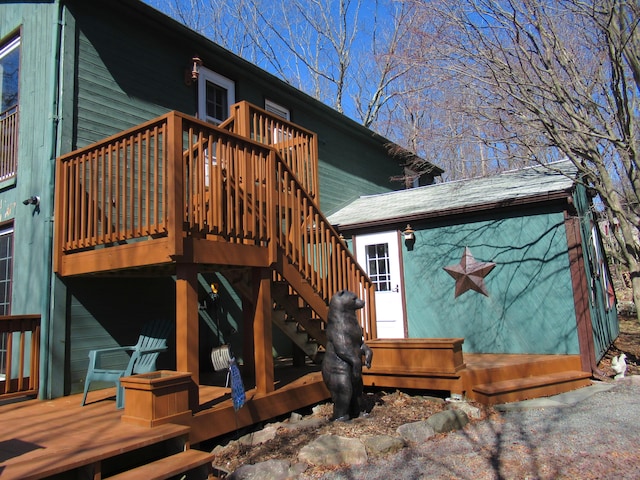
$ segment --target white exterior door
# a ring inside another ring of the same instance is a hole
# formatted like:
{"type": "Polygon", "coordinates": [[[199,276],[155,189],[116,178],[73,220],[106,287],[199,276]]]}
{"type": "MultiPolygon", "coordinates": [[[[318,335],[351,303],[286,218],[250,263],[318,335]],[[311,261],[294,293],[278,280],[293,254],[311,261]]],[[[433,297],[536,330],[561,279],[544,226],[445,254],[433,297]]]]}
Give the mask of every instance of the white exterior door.
{"type": "Polygon", "coordinates": [[[381,233],[358,235],[355,240],[356,248],[356,257],[361,267],[365,270],[376,287],[375,297],[377,338],[405,338],[405,329],[403,295],[403,289],[400,265],[400,243],[397,230],[381,233]]]}

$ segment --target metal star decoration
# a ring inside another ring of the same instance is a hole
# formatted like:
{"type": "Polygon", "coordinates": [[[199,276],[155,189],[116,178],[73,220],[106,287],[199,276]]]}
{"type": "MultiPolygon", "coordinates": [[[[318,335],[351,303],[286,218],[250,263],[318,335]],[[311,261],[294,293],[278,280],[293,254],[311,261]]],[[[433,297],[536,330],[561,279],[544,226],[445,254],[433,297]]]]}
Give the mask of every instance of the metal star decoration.
{"type": "Polygon", "coordinates": [[[465,247],[463,255],[459,264],[443,267],[446,272],[456,280],[455,293],[455,298],[468,290],[473,290],[489,297],[484,280],[484,279],[495,266],[495,262],[479,262],[475,260],[468,247],[465,247]]]}

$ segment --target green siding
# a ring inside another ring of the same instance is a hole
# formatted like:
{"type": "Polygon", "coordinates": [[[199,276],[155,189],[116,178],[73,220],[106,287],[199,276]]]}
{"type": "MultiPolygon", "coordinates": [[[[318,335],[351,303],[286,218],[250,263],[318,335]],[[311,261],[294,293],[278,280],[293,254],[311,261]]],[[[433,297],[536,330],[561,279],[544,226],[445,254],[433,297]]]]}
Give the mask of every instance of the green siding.
{"type": "Polygon", "coordinates": [[[579,350],[563,213],[555,213],[491,219],[462,224],[446,224],[427,228],[416,225],[416,242],[412,251],[403,248],[403,255],[409,337],[464,337],[463,351],[481,353],[579,354],[579,350]],[[454,299],[455,280],[442,268],[460,262],[465,247],[469,247],[475,260],[496,262],[496,266],[484,280],[490,297],[469,290],[454,299]]]}
{"type": "MultiPolygon", "coordinates": [[[[68,351],[69,370],[68,393],[78,393],[83,390],[86,371],[88,364],[88,352],[92,349],[135,344],[144,323],[157,318],[164,318],[172,321],[175,317],[175,287],[173,281],[168,277],[164,279],[152,278],[103,278],[73,279],[66,282],[69,293],[67,314],[69,326],[68,351]]],[[[175,368],[175,351],[171,351],[160,356],[158,360],[158,368],[175,368]]],[[[126,366],[128,354],[119,353],[109,357],[110,366],[126,366]]],[[[174,343],[170,337],[170,349],[174,343]]]]}
{"type": "Polygon", "coordinates": [[[15,314],[41,314],[49,290],[47,270],[49,263],[47,240],[50,234],[52,203],[48,198],[49,186],[53,173],[52,147],[53,137],[53,88],[51,81],[53,72],[54,38],[54,28],[57,18],[57,6],[53,3],[19,3],[0,5],[0,41],[4,41],[8,35],[21,29],[18,167],[16,179],[0,185],[0,223],[14,221],[14,254],[12,299],[11,312],[15,314]],[[21,201],[32,195],[40,195],[42,200],[40,213],[35,212],[33,206],[24,206],[21,201]]]}
{"type": "Polygon", "coordinates": [[[183,74],[188,54],[169,38],[161,36],[160,32],[147,30],[133,20],[125,18],[108,8],[96,16],[95,7],[87,2],[80,2],[71,9],[78,31],[77,64],[77,96],[74,146],[81,147],[136,125],[172,110],[192,111],[195,100],[193,88],[185,85],[183,74]]]}

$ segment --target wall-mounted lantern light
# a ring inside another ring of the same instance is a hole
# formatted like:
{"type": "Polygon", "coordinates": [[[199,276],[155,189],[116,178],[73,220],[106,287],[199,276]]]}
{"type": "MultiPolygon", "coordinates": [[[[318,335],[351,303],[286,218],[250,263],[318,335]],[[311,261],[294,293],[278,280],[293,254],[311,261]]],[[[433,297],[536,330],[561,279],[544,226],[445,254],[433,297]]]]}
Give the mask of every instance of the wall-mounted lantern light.
{"type": "Polygon", "coordinates": [[[190,68],[185,70],[185,84],[189,86],[196,82],[197,82],[202,64],[203,63],[201,59],[198,55],[194,55],[191,60],[191,64],[190,68]]]}
{"type": "Polygon", "coordinates": [[[26,199],[21,202],[25,205],[32,205],[35,207],[33,213],[32,212],[33,215],[41,213],[40,212],[40,197],[36,195],[32,195],[32,196],[26,199]]]}
{"type": "Polygon", "coordinates": [[[25,205],[35,205],[36,207],[39,206],[40,201],[40,197],[35,195],[32,196],[24,200],[23,203],[25,205]]]}
{"type": "Polygon", "coordinates": [[[416,239],[415,235],[415,231],[411,226],[410,224],[407,224],[405,228],[402,232],[402,233],[406,247],[407,246],[408,250],[412,250],[416,239]]]}

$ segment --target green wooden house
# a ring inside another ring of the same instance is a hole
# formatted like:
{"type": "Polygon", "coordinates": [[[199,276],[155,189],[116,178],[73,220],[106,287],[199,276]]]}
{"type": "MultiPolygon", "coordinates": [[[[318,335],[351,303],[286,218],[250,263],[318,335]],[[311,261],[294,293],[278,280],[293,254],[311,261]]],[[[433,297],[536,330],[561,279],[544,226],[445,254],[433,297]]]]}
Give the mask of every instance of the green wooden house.
{"type": "Polygon", "coordinates": [[[4,315],[1,374],[20,379],[17,393],[38,393],[45,399],[82,391],[89,349],[134,344],[143,322],[161,316],[176,320],[176,338],[170,340],[171,354],[160,356],[160,367],[193,372],[197,384],[199,373],[210,370],[209,350],[220,343],[230,343],[249,367],[257,365],[256,384],[265,391],[272,390],[273,355],[291,351],[292,341],[285,334],[258,332],[256,311],[270,302],[281,282],[291,288],[279,297],[284,303],[295,289],[312,311],[304,321],[308,330],[326,314],[326,301],[337,288],[353,287],[355,266],[341,278],[330,278],[318,259],[329,260],[343,245],[324,218],[362,195],[394,190],[389,178],[400,173],[399,160],[390,156],[387,140],[137,0],[88,1],[84,0],[24,1],[0,3],[0,94],[0,313],[4,315]],[[279,187],[267,188],[276,175],[266,175],[253,159],[273,160],[279,187]],[[217,180],[228,209],[214,217],[214,187],[217,180]],[[204,307],[216,284],[221,303],[214,315],[204,307]],[[264,224],[276,210],[290,231],[275,233],[275,223],[264,224]],[[32,345],[39,347],[40,355],[14,360],[32,345]],[[295,206],[282,194],[296,191],[295,206]],[[272,293],[264,294],[256,285],[268,286],[272,293]]]}
{"type": "Polygon", "coordinates": [[[376,195],[363,196],[328,218],[350,242],[357,259],[376,284],[377,337],[404,338],[462,337],[464,351],[470,353],[581,355],[582,370],[591,372],[618,335],[615,299],[588,189],[581,183],[574,166],[566,160],[548,166],[511,171],[490,177],[459,181],[376,195]]]}

